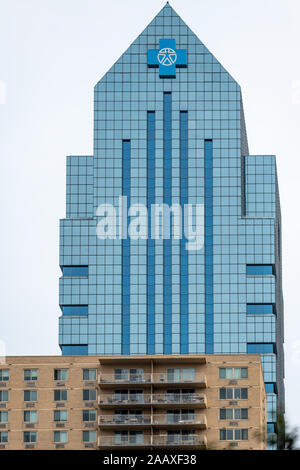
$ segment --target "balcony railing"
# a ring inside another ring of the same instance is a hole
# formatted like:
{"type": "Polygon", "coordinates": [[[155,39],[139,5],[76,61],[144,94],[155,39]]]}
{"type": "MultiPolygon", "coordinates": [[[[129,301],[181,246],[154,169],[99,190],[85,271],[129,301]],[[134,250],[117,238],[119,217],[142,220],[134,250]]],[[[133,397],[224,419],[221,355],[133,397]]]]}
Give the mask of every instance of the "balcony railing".
{"type": "Polygon", "coordinates": [[[122,384],[151,384],[151,374],[149,373],[124,375],[108,374],[103,373],[105,374],[100,374],[99,381],[100,384],[117,384],[115,385],[122,384]]]}
{"type": "Polygon", "coordinates": [[[147,404],[168,405],[168,404],[175,405],[206,405],[206,398],[204,394],[167,394],[169,393],[161,394],[142,394],[140,395],[136,394],[125,396],[117,396],[110,394],[101,393],[99,400],[99,405],[125,405],[132,404],[143,405],[147,404]]]}
{"type": "Polygon", "coordinates": [[[125,437],[120,438],[115,436],[100,436],[98,443],[98,447],[142,447],[149,446],[166,447],[189,446],[193,446],[206,447],[207,443],[206,436],[194,435],[187,436],[173,435],[163,435],[158,436],[154,435],[152,437],[149,435],[144,435],[136,437],[131,436],[127,438],[125,437]]]}
{"type": "Polygon", "coordinates": [[[157,373],[149,374],[151,373],[125,375],[107,374],[104,373],[99,375],[99,384],[105,385],[120,385],[143,384],[182,384],[197,384],[206,385],[206,378],[204,375],[200,375],[196,374],[195,376],[187,377],[178,376],[173,374],[165,373],[157,373]]]}
{"type": "Polygon", "coordinates": [[[149,415],[130,415],[126,416],[122,415],[103,415],[99,417],[99,426],[141,426],[164,425],[172,426],[193,425],[197,425],[201,426],[206,427],[206,419],[205,415],[200,415],[196,414],[193,416],[186,416],[182,415],[180,416],[168,414],[155,414],[151,416],[149,415]]]}

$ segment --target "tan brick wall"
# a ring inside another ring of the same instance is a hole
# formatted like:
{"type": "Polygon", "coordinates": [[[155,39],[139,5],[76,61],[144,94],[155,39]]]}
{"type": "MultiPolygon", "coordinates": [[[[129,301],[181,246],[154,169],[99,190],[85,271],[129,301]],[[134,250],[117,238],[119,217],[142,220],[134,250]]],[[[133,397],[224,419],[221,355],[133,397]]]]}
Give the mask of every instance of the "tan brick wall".
{"type": "MultiPolygon", "coordinates": [[[[246,355],[172,356],[121,356],[117,357],[81,356],[57,356],[7,357],[7,363],[0,365],[0,369],[10,369],[10,380],[5,387],[0,385],[0,390],[10,390],[9,402],[1,410],[9,410],[9,424],[1,426],[1,431],[9,430],[9,442],[1,445],[8,449],[25,449],[26,445],[23,441],[23,431],[38,431],[38,441],[34,445],[34,449],[56,449],[57,445],[53,441],[53,431],[60,430],[68,432],[68,442],[64,443],[64,449],[82,449],[89,448],[82,440],[82,430],[97,430],[97,442],[114,436],[116,426],[110,428],[98,427],[98,418],[112,416],[117,409],[127,409],[124,405],[107,408],[98,406],[99,397],[106,395],[114,396],[114,390],[127,387],[119,384],[98,384],[98,377],[108,373],[113,378],[115,368],[140,368],[153,379],[150,383],[129,385],[128,389],[142,389],[146,395],[164,394],[170,389],[189,388],[206,397],[207,407],[194,406],[196,417],[204,417],[208,427],[193,425],[190,429],[200,438],[207,439],[208,448],[223,449],[229,447],[230,442],[219,440],[219,429],[224,428],[245,428],[249,430],[249,439],[245,441],[238,441],[236,447],[230,447],[234,449],[261,449],[265,447],[265,443],[257,437],[266,429],[266,402],[261,364],[259,355],[246,355]],[[238,400],[236,408],[248,408],[249,420],[237,420],[237,426],[231,426],[230,421],[219,420],[219,409],[223,407],[232,408],[228,400],[219,400],[219,388],[224,387],[248,387],[248,400],[238,400]],[[167,368],[191,368],[195,368],[196,383],[167,384],[158,382],[162,374],[165,378],[167,368]],[[219,379],[219,367],[248,367],[248,379],[237,379],[235,385],[230,385],[230,379],[219,379]],[[64,407],[58,407],[54,399],[54,389],[68,389],[68,399],[64,407]],[[82,412],[85,408],[97,410],[97,420],[90,428],[82,419],[82,412]],[[24,401],[24,390],[38,390],[38,399],[34,407],[27,407],[24,401]],[[63,427],[57,427],[53,416],[54,410],[68,410],[68,420],[63,427]],[[23,416],[25,410],[37,410],[38,420],[31,428],[24,423],[23,416]],[[24,369],[38,369],[38,380],[34,382],[34,386],[29,386],[24,379],[24,369]],[[64,385],[58,385],[54,377],[54,368],[61,369],[68,368],[68,380],[64,381],[64,385]],[[88,403],[92,405],[88,407],[83,399],[83,389],[97,389],[97,401],[88,403]],[[82,372],[83,368],[97,368],[97,381],[83,381],[82,372]],[[197,379],[205,377],[206,381],[197,379]]],[[[142,430],[146,439],[155,439],[155,436],[166,436],[168,430],[176,430],[177,426],[156,426],[148,427],[131,426],[130,430],[142,430]]],[[[142,409],[144,417],[159,416],[164,418],[167,408],[164,404],[141,407],[137,404],[129,409],[142,409]]],[[[179,405],[169,406],[168,409],[182,409],[179,405]]],[[[189,428],[181,425],[182,430],[189,428]]],[[[187,407],[193,410],[193,404],[187,407]]],[[[93,448],[97,448],[96,442],[93,448]]]]}

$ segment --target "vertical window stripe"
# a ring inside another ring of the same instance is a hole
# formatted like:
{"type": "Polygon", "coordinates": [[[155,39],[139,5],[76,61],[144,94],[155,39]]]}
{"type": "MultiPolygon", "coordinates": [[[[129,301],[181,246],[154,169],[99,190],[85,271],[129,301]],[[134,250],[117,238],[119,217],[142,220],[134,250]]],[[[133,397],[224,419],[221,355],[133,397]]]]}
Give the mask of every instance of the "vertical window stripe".
{"type": "MultiPolygon", "coordinates": [[[[122,354],[130,354],[130,239],[127,237],[126,239],[122,239],[122,354]]],[[[130,140],[123,140],[122,145],[122,195],[127,197],[127,205],[130,206],[130,140]]]]}
{"type": "Polygon", "coordinates": [[[205,224],[204,234],[205,236],[205,348],[206,354],[213,354],[214,350],[213,337],[213,145],[212,140],[205,140],[204,145],[204,174],[205,178],[204,183],[205,224]]]}
{"type": "Polygon", "coordinates": [[[147,252],[147,354],[155,354],[155,240],[151,239],[151,205],[155,203],[155,112],[149,111],[147,114],[147,196],[148,218],[148,229],[147,252]]]}
{"type": "MultiPolygon", "coordinates": [[[[163,330],[164,350],[164,354],[172,354],[172,243],[171,238],[163,240],[163,275],[164,321],[163,330]]],[[[172,100],[171,102],[172,96],[170,92],[164,92],[163,119],[163,195],[164,203],[169,205],[170,208],[172,204],[172,100]]],[[[173,232],[170,226],[170,234],[173,232]]]]}
{"type": "MultiPolygon", "coordinates": [[[[189,303],[188,294],[188,253],[185,246],[186,240],[182,232],[182,237],[180,241],[180,350],[181,354],[188,354],[189,350],[188,343],[188,301],[189,303]]],[[[184,226],[184,205],[188,203],[188,113],[183,110],[180,114],[180,203],[182,210],[182,229],[184,226]]]]}

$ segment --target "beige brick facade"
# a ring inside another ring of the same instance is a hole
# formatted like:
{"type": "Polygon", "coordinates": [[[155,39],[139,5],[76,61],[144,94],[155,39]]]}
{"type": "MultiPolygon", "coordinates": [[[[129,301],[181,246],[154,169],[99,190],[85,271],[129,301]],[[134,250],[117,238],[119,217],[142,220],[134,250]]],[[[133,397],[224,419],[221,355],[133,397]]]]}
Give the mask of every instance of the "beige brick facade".
{"type": "Polygon", "coordinates": [[[118,449],[122,448],[183,449],[264,449],[266,432],[266,400],[260,358],[258,354],[248,355],[163,356],[57,356],[7,357],[6,362],[0,365],[0,449],[118,449]],[[67,369],[67,377],[62,374],[61,369],[67,369]]]}

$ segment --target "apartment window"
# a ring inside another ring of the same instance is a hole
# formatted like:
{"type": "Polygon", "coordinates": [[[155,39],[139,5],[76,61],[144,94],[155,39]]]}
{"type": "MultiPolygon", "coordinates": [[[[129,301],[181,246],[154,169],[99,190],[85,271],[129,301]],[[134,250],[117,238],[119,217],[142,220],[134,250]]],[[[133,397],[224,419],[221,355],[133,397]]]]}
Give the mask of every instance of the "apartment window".
{"type": "MultiPolygon", "coordinates": [[[[117,423],[125,423],[131,420],[134,420],[134,422],[142,423],[143,421],[143,412],[140,410],[136,410],[132,409],[134,410],[116,410],[114,416],[114,421],[117,423]]],[[[149,417],[149,421],[150,423],[150,419],[149,417]]]]}
{"type": "Polygon", "coordinates": [[[194,421],[195,417],[195,413],[194,410],[185,409],[183,410],[168,410],[167,413],[167,424],[176,424],[183,421],[194,421]]]}
{"type": "Polygon", "coordinates": [[[66,410],[54,410],[54,421],[57,422],[67,422],[68,420],[68,411],[66,410]]]}
{"type": "Polygon", "coordinates": [[[143,433],[138,431],[129,431],[131,432],[125,431],[116,431],[115,434],[115,442],[118,443],[127,442],[130,444],[142,444],[143,442],[143,433]]]}
{"type": "Polygon", "coordinates": [[[5,390],[0,390],[0,402],[8,402],[9,400],[9,391],[5,390]]]}
{"type": "Polygon", "coordinates": [[[67,401],[68,397],[68,391],[66,390],[54,390],[54,401],[67,401]]]}
{"type": "Polygon", "coordinates": [[[58,381],[62,380],[64,381],[68,380],[68,369],[54,369],[54,380],[58,381]]]}
{"type": "Polygon", "coordinates": [[[248,429],[221,429],[219,432],[220,440],[223,441],[229,440],[231,441],[236,440],[234,441],[243,440],[248,440],[248,429]]]}
{"type": "Polygon", "coordinates": [[[87,277],[88,275],[88,266],[63,266],[61,267],[63,276],[74,277],[87,277]]]}
{"type": "Polygon", "coordinates": [[[95,410],[83,410],[82,415],[82,420],[85,422],[95,422],[97,417],[97,411],[95,410]]]}
{"type": "Polygon", "coordinates": [[[8,412],[6,411],[0,411],[0,423],[8,423],[8,412]]]}
{"type": "Polygon", "coordinates": [[[82,438],[83,442],[96,442],[97,438],[96,431],[82,431],[82,438]]]}
{"type": "Polygon", "coordinates": [[[37,401],[37,397],[38,391],[36,390],[24,390],[24,401],[27,402],[35,402],[37,401]]]}
{"type": "Polygon", "coordinates": [[[27,410],[25,411],[24,412],[24,422],[32,423],[36,423],[37,421],[37,411],[27,410]]]}
{"type": "Polygon", "coordinates": [[[37,432],[35,431],[25,431],[23,434],[23,442],[26,443],[36,443],[37,441],[37,432]]]}
{"type": "Polygon", "coordinates": [[[4,431],[0,432],[0,443],[8,443],[8,433],[7,431],[4,431]]]}
{"type": "Polygon", "coordinates": [[[238,399],[248,399],[248,389],[246,388],[220,388],[219,391],[219,398],[220,400],[225,399],[225,400],[238,399]]]}
{"type": "Polygon", "coordinates": [[[245,368],[219,368],[219,378],[224,379],[235,379],[248,378],[248,368],[244,367],[245,368]]]}
{"type": "Polygon", "coordinates": [[[272,265],[247,265],[246,270],[246,274],[249,275],[256,275],[260,276],[265,275],[273,275],[275,271],[274,266],[272,265]]]}
{"type": "Polygon", "coordinates": [[[0,369],[0,382],[2,382],[9,381],[10,377],[10,373],[9,369],[0,369]]]}
{"type": "Polygon", "coordinates": [[[87,389],[83,390],[83,400],[86,401],[95,401],[97,398],[97,390],[95,389],[87,389]]]}
{"type": "Polygon", "coordinates": [[[142,369],[115,369],[114,374],[115,380],[122,381],[128,381],[128,380],[132,382],[140,380],[144,379],[143,378],[144,370],[142,369]]]}
{"type": "Polygon", "coordinates": [[[36,369],[25,369],[24,372],[24,380],[27,381],[34,381],[38,380],[38,370],[36,369]]]}
{"type": "Polygon", "coordinates": [[[88,381],[93,381],[97,379],[97,370],[95,369],[83,369],[83,380],[88,381]]]}
{"type": "Polygon", "coordinates": [[[195,378],[195,368],[185,368],[181,369],[177,368],[178,369],[167,369],[167,378],[168,382],[193,381],[195,378]]]}
{"type": "Polygon", "coordinates": [[[54,431],[54,442],[57,443],[66,443],[68,440],[68,432],[66,431],[54,431]]]}
{"type": "Polygon", "coordinates": [[[170,444],[180,444],[181,442],[194,440],[195,436],[195,431],[183,430],[181,431],[168,431],[167,434],[167,443],[170,444]]]}
{"type": "Polygon", "coordinates": [[[248,419],[248,409],[246,408],[239,408],[231,409],[227,408],[229,409],[220,409],[219,412],[219,419],[222,420],[233,420],[231,419],[237,420],[244,419],[248,419]]]}

